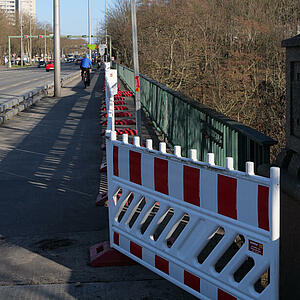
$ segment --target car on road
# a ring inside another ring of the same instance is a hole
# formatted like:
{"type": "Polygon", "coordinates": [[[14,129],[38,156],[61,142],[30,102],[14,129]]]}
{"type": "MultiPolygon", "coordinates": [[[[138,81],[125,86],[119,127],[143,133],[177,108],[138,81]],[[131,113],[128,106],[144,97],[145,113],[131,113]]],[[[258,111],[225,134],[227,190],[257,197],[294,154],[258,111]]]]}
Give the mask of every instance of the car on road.
{"type": "Polygon", "coordinates": [[[38,68],[42,68],[46,67],[46,62],[44,61],[39,61],[38,64],[37,68],[38,66],[38,68]]]}
{"type": "Polygon", "coordinates": [[[67,58],[67,62],[70,63],[75,61],[75,57],[73,55],[69,54],[68,54],[67,58]]]}
{"type": "Polygon", "coordinates": [[[46,67],[46,72],[49,72],[50,70],[54,70],[54,61],[48,61],[46,67]]]}
{"type": "Polygon", "coordinates": [[[80,64],[82,60],[82,58],[77,58],[75,62],[76,65],[80,65],[80,64]]]}

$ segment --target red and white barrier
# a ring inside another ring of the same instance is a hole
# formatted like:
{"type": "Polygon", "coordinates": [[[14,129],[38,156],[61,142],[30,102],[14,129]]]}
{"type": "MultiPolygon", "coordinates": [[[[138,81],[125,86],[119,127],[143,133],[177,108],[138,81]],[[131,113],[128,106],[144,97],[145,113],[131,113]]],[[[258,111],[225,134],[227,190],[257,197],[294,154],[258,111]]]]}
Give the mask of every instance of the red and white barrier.
{"type": "Polygon", "coordinates": [[[255,175],[253,163],[247,162],[246,172],[234,171],[232,158],[227,158],[227,168],[215,166],[213,154],[209,153],[207,163],[197,161],[196,150],[190,150],[190,158],[182,158],[180,146],[175,146],[174,155],[166,153],[166,143],[160,143],[160,151],[152,150],[152,140],[147,140],[146,148],[141,147],[139,137],[134,136],[134,145],[128,144],[128,135],[123,135],[123,142],[116,141],[116,131],[111,131],[111,138],[107,139],[107,159],[109,186],[108,197],[109,201],[110,239],[111,246],[199,298],[206,299],[278,299],[279,279],[279,207],[280,203],[279,190],[279,168],[271,168],[271,179],[255,175]],[[261,291],[254,287],[264,272],[269,271],[269,282],[261,291]],[[217,236],[219,240],[210,252],[205,254],[207,244],[217,236]],[[245,266],[249,266],[245,275],[245,266]],[[232,254],[231,248],[237,251],[232,254]]]}
{"type": "Polygon", "coordinates": [[[106,106],[105,111],[109,112],[108,113],[108,116],[107,121],[108,119],[107,131],[110,132],[110,131],[115,129],[115,118],[114,109],[115,111],[114,102],[114,96],[118,93],[117,74],[117,70],[114,70],[110,69],[110,65],[105,64],[105,90],[106,106]]]}

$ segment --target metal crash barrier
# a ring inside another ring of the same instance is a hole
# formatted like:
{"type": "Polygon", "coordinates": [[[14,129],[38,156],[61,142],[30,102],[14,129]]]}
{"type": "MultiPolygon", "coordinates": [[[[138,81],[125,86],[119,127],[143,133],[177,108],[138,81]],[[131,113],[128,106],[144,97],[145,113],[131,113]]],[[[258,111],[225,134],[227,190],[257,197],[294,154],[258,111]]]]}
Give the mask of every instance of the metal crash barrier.
{"type": "MultiPolygon", "coordinates": [[[[128,135],[124,134],[122,141],[118,141],[112,126],[108,124],[106,146],[108,185],[110,246],[187,291],[200,299],[275,299],[279,299],[279,226],[280,210],[279,182],[280,172],[279,168],[271,168],[270,179],[254,175],[254,163],[246,162],[246,172],[235,171],[232,157],[227,157],[225,167],[215,166],[213,153],[207,153],[207,162],[197,161],[197,151],[193,149],[189,151],[189,158],[181,157],[181,147],[175,145],[173,154],[166,153],[166,143],[160,143],[160,151],[152,149],[152,140],[146,140],[146,147],[141,147],[139,137],[135,136],[132,144],[128,143],[128,135]]],[[[107,123],[112,124],[112,120],[107,123]]]]}

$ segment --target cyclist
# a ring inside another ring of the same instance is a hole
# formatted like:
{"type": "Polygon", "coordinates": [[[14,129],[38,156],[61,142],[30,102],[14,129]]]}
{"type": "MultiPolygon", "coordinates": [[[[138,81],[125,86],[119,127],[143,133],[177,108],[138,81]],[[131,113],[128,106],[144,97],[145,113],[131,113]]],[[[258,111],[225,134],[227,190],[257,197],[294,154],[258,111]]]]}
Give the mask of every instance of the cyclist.
{"type": "Polygon", "coordinates": [[[80,69],[82,70],[81,75],[83,77],[84,72],[87,72],[88,78],[88,82],[87,84],[89,87],[90,83],[90,70],[88,70],[93,68],[92,64],[91,60],[90,60],[88,55],[85,55],[83,59],[81,60],[80,69]]]}

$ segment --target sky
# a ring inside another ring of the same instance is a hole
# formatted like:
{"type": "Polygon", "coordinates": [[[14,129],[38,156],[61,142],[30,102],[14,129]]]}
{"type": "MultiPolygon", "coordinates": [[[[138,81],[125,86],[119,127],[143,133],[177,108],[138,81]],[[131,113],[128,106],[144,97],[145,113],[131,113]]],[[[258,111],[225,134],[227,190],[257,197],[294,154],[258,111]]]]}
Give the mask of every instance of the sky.
{"type": "MultiPolygon", "coordinates": [[[[75,35],[81,35],[88,34],[88,0],[60,0],[61,22],[61,34],[66,35],[70,34],[75,35]]],[[[53,0],[36,0],[37,12],[37,21],[43,23],[45,22],[51,24],[53,23],[53,0]]],[[[91,0],[92,33],[92,34],[96,34],[97,24],[100,22],[104,23],[105,7],[105,0],[91,0]]],[[[115,0],[107,0],[107,7],[108,9],[114,5],[115,0]]]]}

